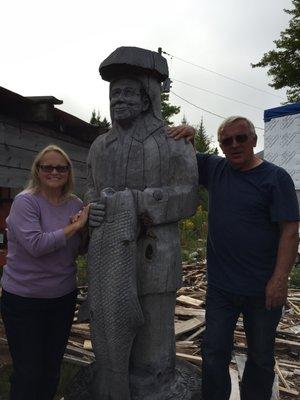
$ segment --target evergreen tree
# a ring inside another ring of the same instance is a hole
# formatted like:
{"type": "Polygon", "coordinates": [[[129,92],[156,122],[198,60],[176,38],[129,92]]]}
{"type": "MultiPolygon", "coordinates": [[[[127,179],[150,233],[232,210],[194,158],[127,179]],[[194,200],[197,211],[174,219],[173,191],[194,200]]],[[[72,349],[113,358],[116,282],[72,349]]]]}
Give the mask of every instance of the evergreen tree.
{"type": "Polygon", "coordinates": [[[280,33],[280,39],[274,41],[277,49],[265,53],[260,61],[255,64],[250,64],[254,67],[269,67],[268,74],[274,81],[269,85],[277,90],[288,86],[287,95],[288,102],[300,102],[300,0],[292,0],[295,9],[290,10],[284,9],[284,11],[292,16],[287,29],[280,33]]]}
{"type": "MultiPolygon", "coordinates": [[[[199,125],[194,127],[196,131],[194,142],[194,146],[196,150],[197,151],[201,153],[216,154],[217,156],[218,152],[217,147],[212,147],[211,144],[211,138],[207,135],[205,125],[204,127],[203,117],[201,117],[201,121],[199,125]]],[[[202,206],[204,210],[208,210],[208,194],[207,190],[203,187],[199,187],[199,193],[201,205],[202,206]]],[[[185,116],[183,116],[183,118],[181,122],[183,124],[188,124],[187,120],[185,116]]]]}
{"type": "Polygon", "coordinates": [[[109,121],[108,121],[105,116],[102,120],[99,111],[99,109],[97,115],[95,109],[94,109],[92,113],[92,115],[90,120],[90,124],[101,127],[102,128],[107,130],[110,129],[111,125],[109,121]]]}
{"type": "Polygon", "coordinates": [[[213,148],[211,146],[211,141],[210,137],[206,134],[206,129],[203,122],[203,117],[201,117],[201,121],[199,125],[195,127],[196,131],[194,143],[194,146],[197,151],[201,153],[218,154],[218,150],[217,147],[213,148]]]}
{"type": "Polygon", "coordinates": [[[173,122],[171,121],[170,120],[171,117],[179,113],[180,111],[180,107],[172,105],[169,102],[169,94],[167,93],[162,93],[161,96],[161,104],[162,118],[166,123],[168,125],[173,125],[173,122]]]}
{"type": "Polygon", "coordinates": [[[185,115],[183,115],[183,117],[181,121],[182,126],[183,125],[187,125],[187,120],[185,115]]]}

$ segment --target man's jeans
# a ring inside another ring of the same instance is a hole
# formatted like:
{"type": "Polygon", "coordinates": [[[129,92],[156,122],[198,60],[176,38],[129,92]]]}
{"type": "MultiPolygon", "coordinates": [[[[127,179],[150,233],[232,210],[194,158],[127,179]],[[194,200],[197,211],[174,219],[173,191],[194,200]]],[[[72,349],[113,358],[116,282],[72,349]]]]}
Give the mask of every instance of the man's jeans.
{"type": "Polygon", "coordinates": [[[241,400],[267,400],[271,398],[274,375],[274,346],[276,329],[282,314],[282,306],[269,310],[265,309],[265,296],[258,297],[252,296],[240,296],[209,286],[206,299],[206,329],[202,346],[203,364],[202,368],[203,380],[203,400],[228,400],[231,392],[231,382],[229,372],[229,367],[233,345],[234,330],[240,313],[242,312],[248,348],[247,359],[241,386],[241,400]]]}

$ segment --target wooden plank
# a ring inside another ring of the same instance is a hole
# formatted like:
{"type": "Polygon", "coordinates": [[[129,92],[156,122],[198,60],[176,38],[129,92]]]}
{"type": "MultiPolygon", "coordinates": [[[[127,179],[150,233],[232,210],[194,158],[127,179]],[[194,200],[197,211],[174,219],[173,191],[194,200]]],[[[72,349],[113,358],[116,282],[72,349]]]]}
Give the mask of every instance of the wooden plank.
{"type": "Polygon", "coordinates": [[[55,138],[50,136],[51,132],[49,130],[49,136],[44,134],[37,133],[28,129],[29,128],[21,129],[18,127],[8,124],[4,123],[0,123],[0,143],[3,144],[9,145],[23,149],[32,150],[37,152],[41,150],[45,147],[50,144],[55,144],[62,148],[69,156],[73,160],[77,160],[82,162],[86,162],[88,152],[88,148],[83,147],[75,144],[66,142],[60,139],[55,138]]]}
{"type": "Polygon", "coordinates": [[[277,338],[276,339],[276,344],[282,344],[287,346],[288,348],[298,350],[299,352],[300,348],[300,342],[293,341],[277,338]]]}
{"type": "MultiPolygon", "coordinates": [[[[12,168],[0,165],[0,186],[4,187],[15,188],[23,188],[28,180],[29,178],[29,170],[24,170],[16,168],[12,168]]],[[[83,179],[76,176],[75,181],[75,193],[84,193],[86,190],[86,179],[83,179]]]]}
{"type": "Polygon", "coordinates": [[[76,347],[80,348],[84,348],[83,344],[69,339],[68,341],[68,345],[69,344],[76,347]]]}
{"type": "Polygon", "coordinates": [[[90,363],[94,361],[91,361],[85,360],[81,358],[76,357],[72,355],[66,354],[65,353],[63,358],[67,361],[73,364],[80,365],[87,365],[92,364],[90,363]]]}
{"type": "Polygon", "coordinates": [[[202,323],[199,319],[195,318],[193,318],[183,322],[179,322],[175,323],[175,337],[177,337],[185,333],[200,327],[202,323]]]}
{"type": "Polygon", "coordinates": [[[95,357],[93,352],[80,348],[71,345],[67,345],[66,350],[67,354],[69,352],[86,356],[93,358],[95,357]]]}
{"type": "Polygon", "coordinates": [[[176,343],[176,347],[181,349],[182,350],[186,349],[189,350],[197,349],[198,347],[196,343],[195,345],[195,342],[190,340],[187,340],[183,341],[177,341],[176,343]]]}
{"type": "MultiPolygon", "coordinates": [[[[5,144],[0,144],[0,165],[22,169],[26,169],[24,170],[30,171],[33,161],[38,152],[32,149],[29,150],[5,144]]],[[[75,177],[86,179],[86,163],[81,161],[76,160],[72,160],[73,168],[75,177]]]]}
{"type": "Polygon", "coordinates": [[[238,371],[235,370],[231,368],[229,368],[230,375],[231,379],[231,392],[230,399],[228,400],[240,400],[240,395],[239,382],[238,375],[239,375],[238,371]]]}
{"type": "Polygon", "coordinates": [[[73,326],[71,330],[71,335],[73,335],[73,334],[81,337],[86,339],[90,339],[90,332],[88,331],[86,331],[74,328],[73,326]]]}
{"type": "Polygon", "coordinates": [[[86,331],[90,332],[88,331],[90,331],[90,327],[89,323],[79,323],[77,324],[78,323],[74,324],[73,323],[72,328],[74,328],[78,330],[79,329],[86,331]]]}
{"type": "Polygon", "coordinates": [[[295,334],[297,335],[300,334],[300,325],[297,325],[290,327],[290,331],[291,331],[295,334]]]}
{"type": "Polygon", "coordinates": [[[204,302],[204,301],[192,298],[193,297],[182,295],[180,295],[176,300],[181,303],[184,304],[194,307],[200,307],[204,302]]]}
{"type": "Polygon", "coordinates": [[[205,330],[205,326],[202,326],[201,328],[196,331],[188,337],[187,336],[187,340],[192,340],[196,338],[202,334],[205,330]]]}
{"type": "Polygon", "coordinates": [[[278,360],[278,365],[286,368],[290,368],[294,369],[296,368],[300,368],[300,364],[299,362],[295,362],[288,360],[289,361],[282,360],[284,361],[278,360]]]}
{"type": "MultiPolygon", "coordinates": [[[[300,342],[299,342],[295,340],[289,340],[278,338],[276,336],[275,344],[278,345],[286,345],[288,348],[299,351],[300,349],[300,342]]],[[[245,333],[243,332],[235,331],[234,334],[239,337],[245,338],[245,333]]],[[[288,332],[287,333],[288,335],[288,332]]]]}
{"type": "Polygon", "coordinates": [[[16,188],[20,188],[24,187],[24,186],[27,181],[29,177],[29,170],[23,170],[15,168],[11,168],[4,166],[0,166],[0,186],[5,187],[16,188]]]}
{"type": "Polygon", "coordinates": [[[298,396],[299,394],[299,392],[298,391],[293,389],[289,389],[279,386],[279,391],[287,394],[298,396]]]}
{"type": "Polygon", "coordinates": [[[190,308],[176,305],[175,310],[175,315],[180,316],[191,316],[200,317],[204,318],[205,312],[205,311],[201,309],[190,308]]]}
{"type": "Polygon", "coordinates": [[[245,367],[246,357],[244,354],[235,354],[235,356],[234,356],[238,370],[239,375],[240,379],[241,380],[242,380],[243,372],[245,367]]]}
{"type": "Polygon", "coordinates": [[[279,377],[285,388],[290,389],[290,387],[288,383],[285,379],[277,363],[277,360],[275,363],[275,370],[279,377]]]}
{"type": "Polygon", "coordinates": [[[279,390],[279,385],[278,376],[279,375],[275,374],[272,390],[272,395],[271,400],[278,400],[280,399],[279,390]]]}
{"type": "Polygon", "coordinates": [[[299,306],[298,306],[288,299],[289,300],[287,300],[289,304],[293,309],[295,313],[299,316],[300,314],[300,310],[299,306]]]}
{"type": "Polygon", "coordinates": [[[196,356],[185,354],[184,353],[176,352],[176,356],[180,358],[190,362],[196,365],[200,366],[202,363],[202,358],[200,356],[196,356]]]}

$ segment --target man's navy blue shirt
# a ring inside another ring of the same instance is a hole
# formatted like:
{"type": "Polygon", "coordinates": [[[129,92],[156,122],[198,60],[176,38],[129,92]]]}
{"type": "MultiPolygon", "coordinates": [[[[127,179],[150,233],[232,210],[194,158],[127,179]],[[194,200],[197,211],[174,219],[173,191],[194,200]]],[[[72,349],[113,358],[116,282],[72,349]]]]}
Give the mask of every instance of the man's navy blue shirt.
{"type": "Polygon", "coordinates": [[[293,181],[287,172],[282,168],[265,161],[253,169],[243,172],[233,169],[225,158],[204,154],[197,154],[199,181],[209,192],[209,213],[207,247],[207,263],[208,283],[227,291],[242,295],[260,295],[264,293],[266,284],[274,271],[280,234],[279,221],[299,221],[299,208],[293,181]]]}

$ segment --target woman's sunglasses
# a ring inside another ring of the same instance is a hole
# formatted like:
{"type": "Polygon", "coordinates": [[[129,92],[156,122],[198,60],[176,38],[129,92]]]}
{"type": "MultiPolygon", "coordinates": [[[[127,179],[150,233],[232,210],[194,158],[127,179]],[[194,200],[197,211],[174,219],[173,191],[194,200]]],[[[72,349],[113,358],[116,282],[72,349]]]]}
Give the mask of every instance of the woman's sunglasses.
{"type": "Polygon", "coordinates": [[[235,140],[235,142],[239,144],[244,143],[248,140],[249,136],[249,135],[241,133],[227,138],[225,138],[219,141],[219,143],[223,146],[227,147],[232,145],[234,140],[235,140]]]}
{"type": "Polygon", "coordinates": [[[49,165],[39,165],[39,169],[43,172],[50,173],[52,173],[54,169],[59,173],[65,173],[69,171],[70,170],[70,166],[68,165],[59,165],[55,166],[49,165]]]}

